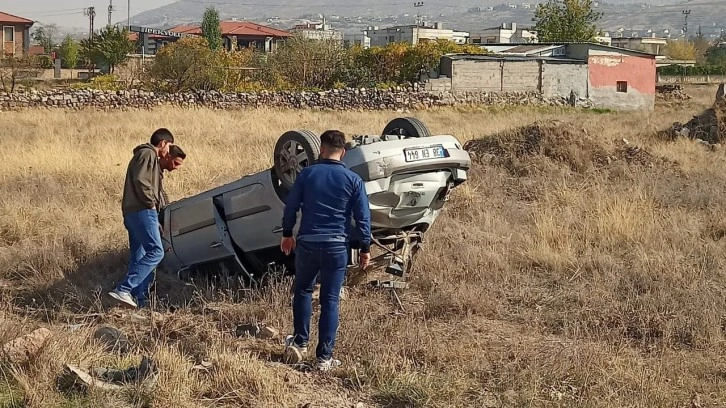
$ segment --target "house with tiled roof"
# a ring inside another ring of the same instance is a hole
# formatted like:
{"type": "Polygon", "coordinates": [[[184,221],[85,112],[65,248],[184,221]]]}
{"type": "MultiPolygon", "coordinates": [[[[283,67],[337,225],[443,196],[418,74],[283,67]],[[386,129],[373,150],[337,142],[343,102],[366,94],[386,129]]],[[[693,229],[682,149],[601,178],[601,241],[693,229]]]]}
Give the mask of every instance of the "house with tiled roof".
{"type": "Polygon", "coordinates": [[[21,56],[27,53],[30,47],[30,29],[34,23],[34,21],[7,13],[0,11],[0,27],[2,27],[2,35],[0,39],[2,42],[0,49],[0,54],[7,56],[21,56]]]}
{"type": "MultiPolygon", "coordinates": [[[[224,47],[228,50],[252,47],[260,51],[273,52],[281,42],[293,35],[289,32],[250,22],[224,21],[220,23],[224,47]]],[[[156,30],[139,27],[131,27],[131,40],[139,42],[143,46],[146,53],[153,53],[166,43],[175,41],[184,36],[201,36],[203,32],[199,24],[177,26],[164,30],[156,30]]]]}

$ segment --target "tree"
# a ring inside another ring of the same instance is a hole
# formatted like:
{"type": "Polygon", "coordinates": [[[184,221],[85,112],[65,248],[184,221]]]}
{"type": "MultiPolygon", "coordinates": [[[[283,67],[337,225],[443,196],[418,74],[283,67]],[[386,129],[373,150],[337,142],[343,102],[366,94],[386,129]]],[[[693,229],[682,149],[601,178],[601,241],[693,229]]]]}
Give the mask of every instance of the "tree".
{"type": "Polygon", "coordinates": [[[60,55],[61,59],[65,62],[67,68],[73,70],[77,65],[79,61],[80,53],[80,47],[78,43],[69,36],[66,36],[61,44],[60,49],[60,55]]]}
{"type": "Polygon", "coordinates": [[[34,56],[14,57],[16,56],[6,56],[0,53],[0,89],[9,93],[14,92],[17,85],[20,81],[29,78],[36,77],[40,71],[40,65],[38,57],[34,56]]]}
{"type": "Polygon", "coordinates": [[[669,58],[675,60],[695,60],[697,55],[697,51],[696,46],[692,43],[678,40],[674,40],[669,42],[666,49],[666,53],[669,58]]]}
{"type": "Polygon", "coordinates": [[[84,58],[94,64],[101,65],[105,64],[108,65],[110,73],[114,73],[115,67],[127,60],[129,54],[134,51],[135,45],[129,38],[128,27],[122,30],[115,26],[107,26],[90,39],[85,39],[81,41],[82,54],[84,58]]]}
{"type": "Polygon", "coordinates": [[[715,66],[726,67],[726,47],[720,46],[717,44],[708,49],[706,53],[706,59],[708,64],[715,66]]]}
{"type": "Polygon", "coordinates": [[[279,47],[274,54],[268,58],[267,74],[271,79],[277,76],[286,78],[288,82],[303,89],[320,88],[330,88],[337,81],[344,66],[345,56],[345,50],[340,43],[333,40],[314,40],[295,35],[279,47]]]}
{"type": "Polygon", "coordinates": [[[45,53],[50,53],[53,49],[55,45],[53,41],[54,36],[56,35],[58,30],[56,24],[44,24],[42,25],[38,25],[31,36],[34,41],[40,45],[44,47],[45,53]]]}
{"type": "Polygon", "coordinates": [[[539,42],[582,42],[593,41],[599,32],[594,23],[602,17],[602,13],[593,11],[592,0],[547,0],[547,3],[539,4],[535,12],[535,28],[539,42]]]}
{"type": "Polygon", "coordinates": [[[201,27],[203,36],[207,41],[211,50],[215,51],[221,47],[222,43],[222,36],[218,11],[213,7],[207,7],[204,13],[201,27]]]}
{"type": "Polygon", "coordinates": [[[211,50],[206,39],[198,37],[188,37],[179,40],[160,49],[154,59],[150,72],[157,89],[174,93],[191,90],[217,90],[222,86],[224,71],[219,68],[219,62],[215,52],[211,50]]]}
{"type": "Polygon", "coordinates": [[[709,49],[711,45],[709,41],[705,37],[702,32],[701,27],[699,25],[696,35],[691,37],[689,41],[693,43],[696,51],[696,62],[699,64],[705,64],[707,59],[706,54],[709,49]]]}

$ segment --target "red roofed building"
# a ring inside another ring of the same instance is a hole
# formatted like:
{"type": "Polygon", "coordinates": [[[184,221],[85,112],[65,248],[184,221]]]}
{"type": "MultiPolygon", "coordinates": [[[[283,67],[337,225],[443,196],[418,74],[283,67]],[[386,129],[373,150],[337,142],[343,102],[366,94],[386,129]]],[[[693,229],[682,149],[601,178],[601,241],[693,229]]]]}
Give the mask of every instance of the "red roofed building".
{"type": "Polygon", "coordinates": [[[28,52],[30,45],[30,28],[35,23],[31,20],[6,13],[0,11],[0,25],[2,28],[2,34],[0,38],[2,41],[2,47],[0,47],[0,54],[6,55],[21,56],[28,52]]]}
{"type": "MultiPolygon", "coordinates": [[[[228,50],[252,47],[265,52],[274,52],[279,43],[292,36],[289,32],[250,22],[225,21],[220,23],[224,47],[228,50]]],[[[200,25],[181,25],[164,30],[156,30],[137,27],[131,27],[133,32],[130,37],[133,40],[140,40],[144,45],[146,53],[153,53],[166,43],[176,41],[180,36],[169,34],[174,33],[183,36],[191,35],[198,36],[203,35],[200,25]]]]}

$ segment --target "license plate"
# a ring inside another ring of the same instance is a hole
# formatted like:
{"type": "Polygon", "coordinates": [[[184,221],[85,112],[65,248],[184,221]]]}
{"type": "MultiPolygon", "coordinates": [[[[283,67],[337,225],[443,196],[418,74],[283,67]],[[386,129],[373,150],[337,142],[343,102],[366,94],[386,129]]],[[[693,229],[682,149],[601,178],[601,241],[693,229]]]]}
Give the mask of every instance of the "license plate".
{"type": "Polygon", "coordinates": [[[442,146],[428,146],[430,147],[412,148],[404,149],[405,161],[408,162],[445,157],[444,150],[442,146]]]}

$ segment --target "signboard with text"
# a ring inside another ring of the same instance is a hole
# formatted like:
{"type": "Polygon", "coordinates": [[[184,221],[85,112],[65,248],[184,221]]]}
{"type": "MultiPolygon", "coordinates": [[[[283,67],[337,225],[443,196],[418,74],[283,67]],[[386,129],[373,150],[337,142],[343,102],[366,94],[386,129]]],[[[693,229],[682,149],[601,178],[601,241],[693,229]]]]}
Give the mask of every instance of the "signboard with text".
{"type": "Polygon", "coordinates": [[[147,27],[131,26],[129,31],[145,34],[156,35],[170,37],[181,38],[183,37],[196,36],[192,34],[180,33],[176,32],[167,30],[157,29],[147,27]]]}

